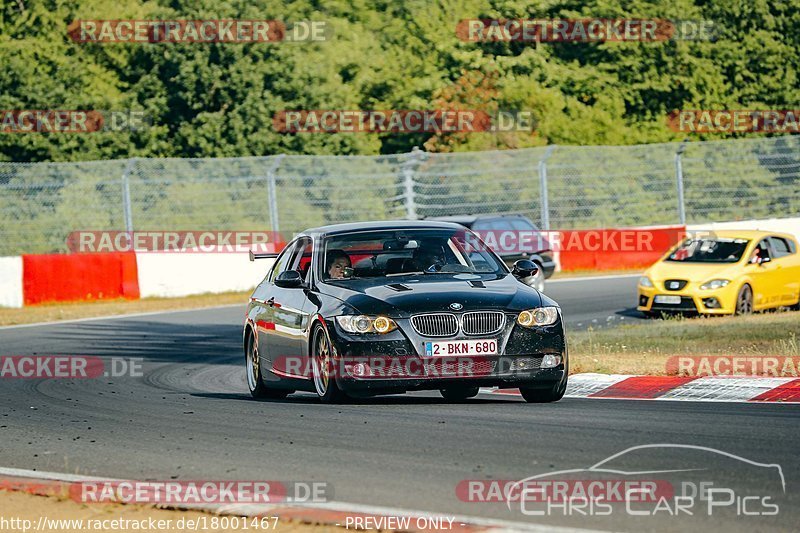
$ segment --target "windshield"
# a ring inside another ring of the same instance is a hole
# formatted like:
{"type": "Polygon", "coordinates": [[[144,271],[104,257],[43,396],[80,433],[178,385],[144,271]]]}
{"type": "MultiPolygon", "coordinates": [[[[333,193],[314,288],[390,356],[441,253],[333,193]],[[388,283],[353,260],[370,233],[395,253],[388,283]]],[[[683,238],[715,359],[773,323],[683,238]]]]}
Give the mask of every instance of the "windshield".
{"type": "Polygon", "coordinates": [[[681,244],[667,259],[667,261],[680,262],[709,263],[735,263],[740,260],[746,248],[749,241],[744,239],[698,239],[688,240],[681,244]]]}
{"type": "Polygon", "coordinates": [[[326,280],[361,278],[399,277],[407,275],[468,273],[475,274],[501,274],[505,272],[501,263],[480,244],[478,237],[470,231],[463,229],[421,229],[415,230],[364,231],[335,235],[325,240],[322,277],[326,280]]]}

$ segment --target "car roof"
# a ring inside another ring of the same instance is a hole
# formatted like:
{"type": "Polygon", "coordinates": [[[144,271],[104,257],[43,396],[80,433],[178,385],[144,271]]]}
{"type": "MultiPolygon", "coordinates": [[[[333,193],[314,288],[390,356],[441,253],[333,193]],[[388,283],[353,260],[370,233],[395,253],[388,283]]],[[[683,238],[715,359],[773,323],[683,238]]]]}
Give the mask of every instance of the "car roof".
{"type": "Polygon", "coordinates": [[[796,237],[790,234],[779,232],[760,230],[751,230],[721,229],[719,230],[708,230],[714,235],[725,238],[739,238],[753,240],[759,240],[768,236],[777,236],[796,240],[796,237]]]}
{"type": "Polygon", "coordinates": [[[385,230],[420,229],[454,229],[463,230],[463,226],[456,223],[442,221],[424,220],[391,220],[389,221],[374,221],[347,223],[323,226],[306,230],[301,233],[306,235],[313,234],[321,234],[325,235],[330,234],[344,233],[356,231],[385,230]]]}

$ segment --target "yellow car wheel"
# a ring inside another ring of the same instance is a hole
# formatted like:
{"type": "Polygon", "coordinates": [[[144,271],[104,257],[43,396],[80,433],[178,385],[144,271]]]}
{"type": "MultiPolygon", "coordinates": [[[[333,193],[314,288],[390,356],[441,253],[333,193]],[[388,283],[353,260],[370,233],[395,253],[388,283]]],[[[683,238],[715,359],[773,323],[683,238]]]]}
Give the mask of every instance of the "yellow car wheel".
{"type": "Polygon", "coordinates": [[[740,290],[737,297],[735,312],[736,315],[745,315],[753,313],[753,294],[752,289],[748,284],[744,284],[740,290]]]}

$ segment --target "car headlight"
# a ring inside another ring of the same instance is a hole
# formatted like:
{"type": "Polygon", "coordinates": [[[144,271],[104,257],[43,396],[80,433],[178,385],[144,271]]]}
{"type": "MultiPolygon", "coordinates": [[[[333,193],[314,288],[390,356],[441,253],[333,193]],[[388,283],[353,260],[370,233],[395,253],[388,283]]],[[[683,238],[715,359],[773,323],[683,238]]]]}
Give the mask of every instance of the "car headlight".
{"type": "Polygon", "coordinates": [[[542,307],[523,311],[517,316],[517,323],[522,326],[527,327],[533,327],[550,325],[556,322],[558,318],[558,307],[542,307]]]}
{"type": "Polygon", "coordinates": [[[639,286],[646,287],[652,287],[654,286],[651,280],[646,276],[641,276],[639,280],[639,286]]]}
{"type": "Polygon", "coordinates": [[[731,281],[724,279],[713,279],[701,285],[699,289],[708,290],[712,290],[721,288],[727,286],[731,281]]]}
{"type": "Polygon", "coordinates": [[[356,333],[360,334],[371,333],[385,334],[397,328],[397,324],[390,318],[383,316],[351,315],[344,315],[342,316],[337,316],[336,320],[339,326],[345,331],[349,333],[356,333]]]}

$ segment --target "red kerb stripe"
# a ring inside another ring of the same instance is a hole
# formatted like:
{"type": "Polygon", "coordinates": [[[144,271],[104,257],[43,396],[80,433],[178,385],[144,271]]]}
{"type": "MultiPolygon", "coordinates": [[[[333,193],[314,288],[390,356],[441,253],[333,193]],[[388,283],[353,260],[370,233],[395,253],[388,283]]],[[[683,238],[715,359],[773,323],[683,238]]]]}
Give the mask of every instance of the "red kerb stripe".
{"type": "Polygon", "coordinates": [[[629,398],[652,399],[660,396],[673,389],[697,379],[696,377],[656,376],[634,376],[619,382],[601,391],[589,395],[588,397],[609,398],[629,398]]]}
{"type": "Polygon", "coordinates": [[[765,392],[749,401],[772,402],[800,402],[800,379],[796,379],[765,392]]]}

